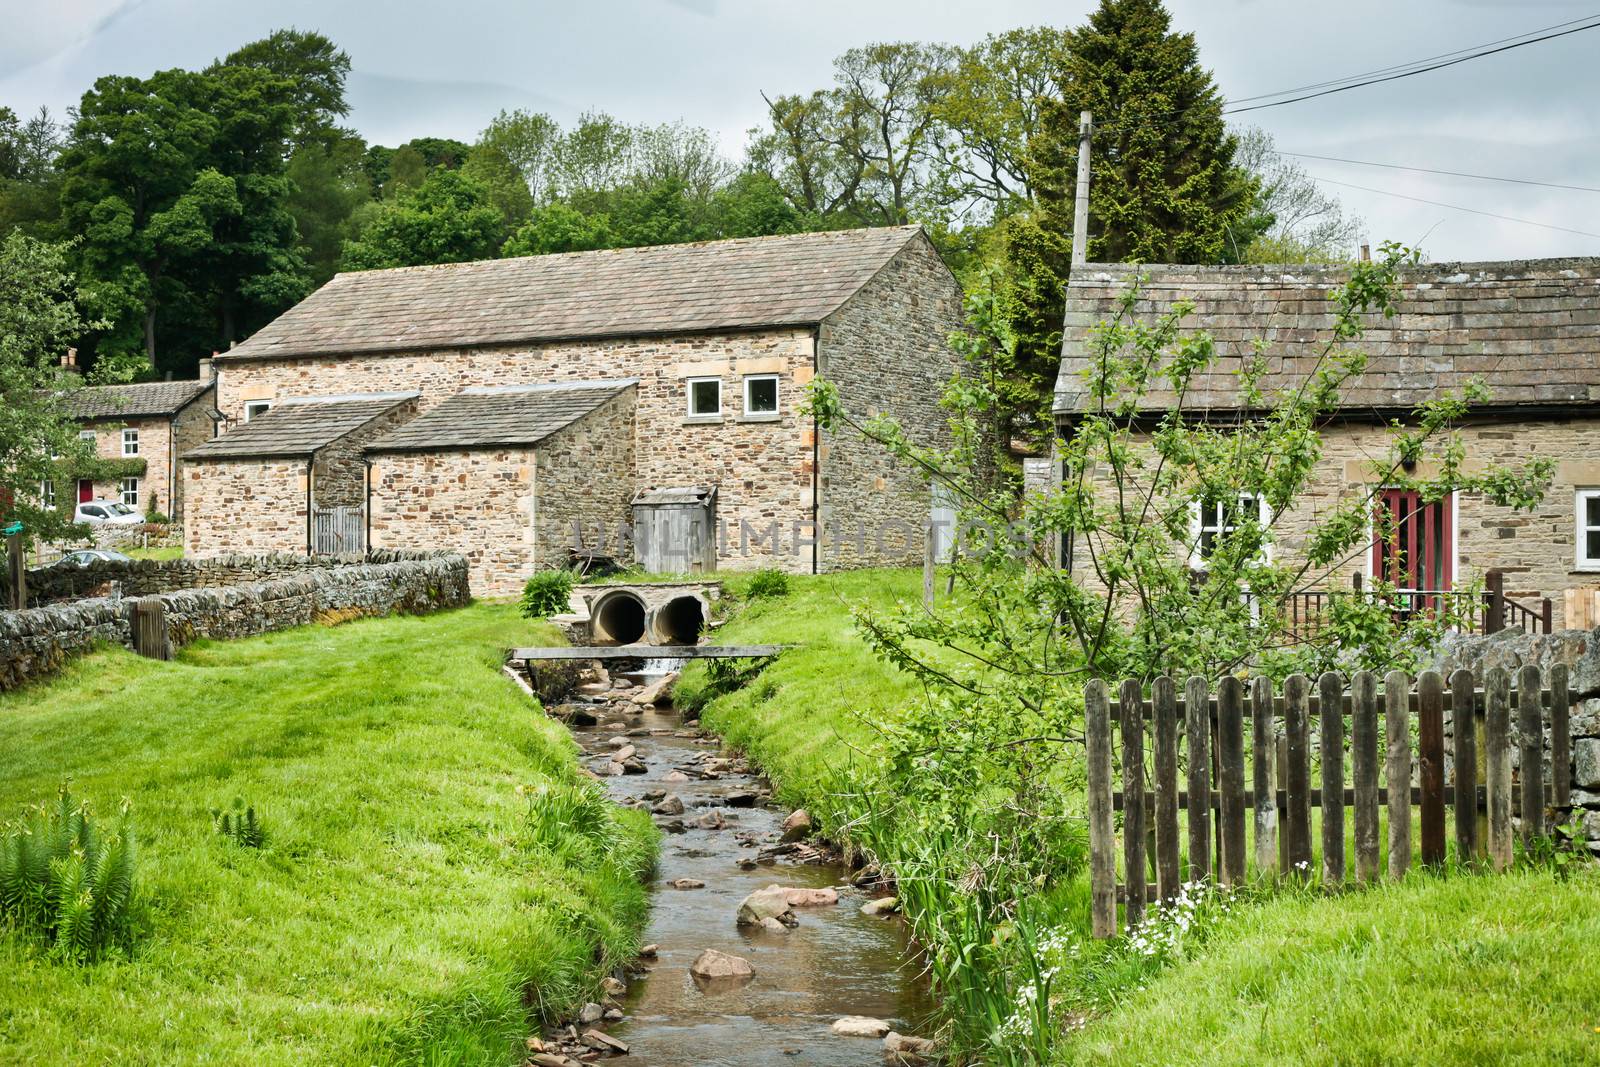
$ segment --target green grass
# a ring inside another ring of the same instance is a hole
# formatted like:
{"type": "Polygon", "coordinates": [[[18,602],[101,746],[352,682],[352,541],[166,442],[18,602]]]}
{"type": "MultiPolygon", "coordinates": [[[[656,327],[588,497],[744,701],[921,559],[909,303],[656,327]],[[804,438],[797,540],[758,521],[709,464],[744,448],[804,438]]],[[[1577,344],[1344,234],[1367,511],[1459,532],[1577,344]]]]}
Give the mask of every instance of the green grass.
{"type": "Polygon", "coordinates": [[[139,832],[142,935],[131,956],[77,969],[56,965],[20,933],[0,931],[0,1045],[5,1063],[511,1064],[535,1014],[567,1008],[589,994],[601,974],[632,954],[647,904],[637,876],[651,861],[654,834],[643,817],[619,812],[598,842],[531,823],[519,785],[575,782],[575,745],[497,671],[502,646],[554,641],[548,627],[519,619],[513,606],[478,606],[424,618],[390,618],[189,647],[171,664],[104,650],[77,662],[52,681],[0,697],[0,812],[53,797],[63,776],[102,813],[131,798],[139,832]],[[229,806],[237,795],[256,807],[270,836],[265,850],[241,848],[212,832],[210,809],[229,806]],[[568,862],[600,853],[603,862],[568,862]]]}
{"type": "Polygon", "coordinates": [[[1600,879],[1586,873],[1563,883],[1546,872],[1527,871],[1501,876],[1412,876],[1406,882],[1328,899],[1300,893],[1236,911],[1198,955],[1161,973],[1147,988],[1059,1045],[1059,1063],[1171,1065],[1238,1064],[1588,1064],[1600,1062],[1600,985],[1595,984],[1593,953],[1600,936],[1600,879]]]}
{"type": "Polygon", "coordinates": [[[141,548],[127,548],[124,553],[134,559],[159,560],[174,560],[183,558],[184,552],[182,545],[170,545],[161,547],[141,548]]]}

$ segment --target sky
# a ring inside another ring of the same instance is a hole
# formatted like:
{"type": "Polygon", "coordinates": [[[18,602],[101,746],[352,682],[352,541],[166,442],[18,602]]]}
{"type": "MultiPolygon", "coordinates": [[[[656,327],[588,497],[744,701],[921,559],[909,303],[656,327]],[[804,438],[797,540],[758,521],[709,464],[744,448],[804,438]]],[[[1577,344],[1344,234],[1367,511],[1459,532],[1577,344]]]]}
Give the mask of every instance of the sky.
{"type": "MultiPolygon", "coordinates": [[[[496,0],[426,4],[400,0],[0,0],[0,102],[25,115],[44,105],[61,114],[102,74],[200,66],[282,26],[320,30],[352,56],[349,122],[371,142],[393,144],[424,134],[471,140],[500,109],[529,108],[568,122],[594,108],[631,123],[681,121],[713,130],[730,156],[741,156],[747,131],[765,116],[761,95],[808,91],[829,84],[833,57],[853,46],[881,40],[934,40],[963,45],[1017,25],[1079,25],[1096,4],[1089,0],[496,0]]],[[[1407,79],[1232,117],[1263,127],[1285,151],[1572,185],[1600,186],[1600,29],[1407,79]]],[[[1243,0],[1168,0],[1177,28],[1192,32],[1225,97],[1240,99],[1434,56],[1600,12],[1600,0],[1344,0],[1336,5],[1243,0]]],[[[1600,234],[1600,194],[1301,159],[1364,225],[1368,241],[1401,240],[1440,262],[1600,254],[1600,238],[1530,224],[1600,234]],[[1507,221],[1401,198],[1417,198],[1523,220],[1507,221]]]]}

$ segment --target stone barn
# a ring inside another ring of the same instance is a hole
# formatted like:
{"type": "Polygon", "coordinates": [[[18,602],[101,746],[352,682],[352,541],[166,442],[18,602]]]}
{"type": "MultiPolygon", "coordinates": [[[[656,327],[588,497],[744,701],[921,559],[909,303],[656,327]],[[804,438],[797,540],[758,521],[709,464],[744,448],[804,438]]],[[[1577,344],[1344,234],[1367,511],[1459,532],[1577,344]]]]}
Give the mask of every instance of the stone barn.
{"type": "MultiPolygon", "coordinates": [[[[962,295],[956,280],[921,227],[893,227],[531,257],[341,274],[217,361],[217,405],[235,436],[284,405],[315,398],[396,390],[415,392],[421,417],[454,403],[443,416],[452,448],[417,448],[423,436],[395,437],[372,455],[379,473],[372,520],[376,544],[456,547],[475,558],[474,589],[514,592],[532,567],[554,563],[572,540],[571,517],[616,509],[624,521],[632,498],[658,490],[690,489],[715,495],[716,568],[780,567],[794,573],[920,561],[932,502],[925,478],[857,437],[822,434],[804,409],[808,385],[820,374],[836,384],[844,407],[858,417],[895,414],[917,442],[939,445],[949,434],[939,398],[960,365],[947,340],[963,323],[962,295]],[[539,429],[546,407],[581,395],[482,389],[633,381],[628,394],[546,438],[539,429]],[[480,489],[462,490],[460,464],[482,464],[540,479],[531,511],[514,509],[535,494],[500,491],[489,509],[480,489]],[[539,466],[602,424],[614,427],[590,462],[596,486],[580,486],[576,466],[539,466]],[[504,439],[477,441],[466,412],[494,404],[531,421],[504,439]],[[625,458],[632,468],[618,484],[609,465],[625,458]],[[511,531],[513,521],[541,525],[535,532],[511,531]]],[[[191,541],[199,551],[225,551],[239,535],[200,532],[191,541]]],[[[203,482],[223,469],[202,449],[190,477],[203,482]]],[[[237,521],[206,508],[199,523],[237,521]]],[[[236,486],[206,495],[240,500],[236,486]]]]}
{"type": "Polygon", "coordinates": [[[521,582],[536,569],[565,565],[580,531],[591,540],[602,528],[610,538],[627,520],[633,475],[637,382],[627,380],[474,387],[460,393],[369,444],[371,543],[374,548],[450,548],[468,557],[474,591],[481,596],[511,596],[520,592],[521,582]]]}
{"type": "Polygon", "coordinates": [[[367,491],[365,445],[415,414],[417,393],[393,393],[305,398],[284,402],[251,418],[247,423],[188,452],[183,458],[191,520],[184,525],[186,555],[200,557],[234,553],[257,554],[272,552],[351,553],[365,550],[364,509],[367,491]]]}

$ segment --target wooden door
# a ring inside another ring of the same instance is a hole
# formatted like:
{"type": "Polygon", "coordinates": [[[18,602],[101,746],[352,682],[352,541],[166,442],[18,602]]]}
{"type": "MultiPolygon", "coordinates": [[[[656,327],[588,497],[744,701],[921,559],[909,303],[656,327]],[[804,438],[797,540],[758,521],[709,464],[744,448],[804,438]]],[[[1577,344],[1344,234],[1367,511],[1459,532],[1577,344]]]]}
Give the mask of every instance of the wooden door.
{"type": "Polygon", "coordinates": [[[1375,577],[1390,582],[1403,592],[1438,592],[1453,589],[1454,572],[1453,496],[1429,503],[1416,491],[1390,488],[1383,490],[1377,500],[1374,530],[1372,569],[1375,577]]]}
{"type": "Polygon", "coordinates": [[[79,479],[77,483],[77,503],[90,503],[93,499],[93,484],[92,480],[86,479],[79,479]]]}

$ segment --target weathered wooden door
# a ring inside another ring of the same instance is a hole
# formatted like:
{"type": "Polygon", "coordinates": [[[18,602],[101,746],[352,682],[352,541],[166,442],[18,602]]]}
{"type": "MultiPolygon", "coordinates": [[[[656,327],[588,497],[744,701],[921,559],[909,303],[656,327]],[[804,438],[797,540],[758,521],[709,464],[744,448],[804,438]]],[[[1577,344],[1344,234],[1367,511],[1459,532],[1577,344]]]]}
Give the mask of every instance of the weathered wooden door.
{"type": "Polygon", "coordinates": [[[333,507],[313,510],[313,553],[321,555],[339,555],[360,553],[364,551],[364,510],[359,507],[333,507]]]}
{"type": "Polygon", "coordinates": [[[651,573],[697,573],[715,570],[717,561],[716,487],[682,487],[641,492],[633,501],[633,526],[636,561],[641,568],[651,573]]]}
{"type": "Polygon", "coordinates": [[[1374,577],[1390,582],[1403,592],[1422,591],[1447,591],[1453,588],[1454,562],[1453,500],[1449,495],[1440,501],[1426,502],[1417,491],[1391,488],[1383,490],[1377,500],[1374,528],[1372,566],[1374,577]]]}

